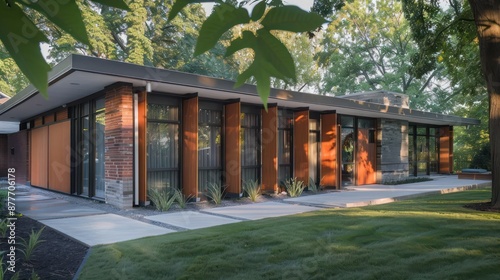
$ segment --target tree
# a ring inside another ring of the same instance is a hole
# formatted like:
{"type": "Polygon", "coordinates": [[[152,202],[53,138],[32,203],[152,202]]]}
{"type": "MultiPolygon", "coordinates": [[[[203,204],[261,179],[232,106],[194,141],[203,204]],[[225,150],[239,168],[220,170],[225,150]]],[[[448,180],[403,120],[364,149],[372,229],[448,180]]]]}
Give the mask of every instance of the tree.
{"type": "MultiPolygon", "coordinates": [[[[435,63],[440,60],[440,54],[450,50],[449,43],[456,42],[457,49],[465,48],[469,45],[479,47],[479,54],[481,65],[481,71],[487,88],[489,103],[489,135],[492,159],[492,207],[500,209],[500,174],[496,172],[500,171],[500,0],[471,0],[467,1],[451,0],[445,5],[440,5],[439,1],[411,0],[403,0],[403,5],[406,17],[410,21],[414,38],[419,44],[420,51],[413,61],[417,66],[417,74],[423,74],[433,68],[435,63]],[[475,37],[471,31],[475,29],[475,37]]],[[[471,65],[475,65],[474,60],[470,60],[471,65]]],[[[465,60],[471,58],[465,56],[465,60]]]]}
{"type": "Polygon", "coordinates": [[[322,44],[323,52],[317,56],[326,69],[323,81],[323,91],[342,95],[362,91],[386,90],[404,93],[410,96],[411,108],[423,110],[433,110],[438,94],[445,95],[449,94],[448,84],[443,74],[443,67],[439,66],[420,78],[416,77],[411,71],[410,59],[417,51],[411,33],[409,25],[404,16],[400,2],[395,0],[357,0],[347,3],[341,10],[332,16],[322,44]]]}

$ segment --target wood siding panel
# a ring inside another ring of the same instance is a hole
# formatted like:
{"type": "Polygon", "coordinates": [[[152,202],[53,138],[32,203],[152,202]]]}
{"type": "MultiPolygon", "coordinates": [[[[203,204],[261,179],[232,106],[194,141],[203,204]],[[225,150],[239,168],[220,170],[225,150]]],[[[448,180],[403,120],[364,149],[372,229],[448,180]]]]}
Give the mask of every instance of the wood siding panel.
{"type": "Polygon", "coordinates": [[[262,191],[275,191],[278,187],[277,183],[278,177],[278,158],[277,154],[278,150],[277,144],[278,128],[278,108],[276,107],[269,107],[267,112],[262,109],[262,191]]]}
{"type": "Polygon", "coordinates": [[[241,143],[240,139],[241,123],[241,106],[240,101],[236,103],[225,105],[225,179],[225,183],[227,186],[227,192],[234,194],[241,194],[241,143]]]}
{"type": "Polygon", "coordinates": [[[320,162],[321,166],[320,171],[320,176],[321,180],[319,183],[327,188],[338,188],[339,182],[337,151],[338,150],[337,143],[338,132],[337,131],[337,114],[333,113],[329,114],[321,114],[321,147],[320,162]]]}
{"type": "Polygon", "coordinates": [[[449,174],[453,172],[453,127],[441,127],[439,135],[440,135],[439,140],[439,173],[444,174],[449,174]]]}
{"type": "Polygon", "coordinates": [[[139,93],[138,108],[138,118],[139,144],[139,198],[140,204],[145,204],[147,200],[147,93],[143,91],[144,92],[139,93]]]}
{"type": "Polygon", "coordinates": [[[182,159],[182,182],[183,192],[186,196],[191,195],[198,198],[198,97],[194,97],[183,101],[183,111],[182,120],[183,128],[182,139],[183,143],[182,152],[183,150],[182,159]]]}
{"type": "Polygon", "coordinates": [[[38,127],[43,125],[43,117],[37,117],[39,118],[35,119],[34,123],[34,127],[38,127]]]}
{"type": "Polygon", "coordinates": [[[31,146],[30,152],[31,178],[31,185],[44,188],[48,188],[48,126],[38,128],[31,130],[31,140],[30,138],[31,146]]]}
{"type": "Polygon", "coordinates": [[[293,134],[294,150],[293,154],[294,156],[294,176],[299,180],[304,182],[305,186],[308,186],[309,182],[309,109],[304,111],[296,112],[294,114],[294,123],[293,134]]]}
{"type": "Polygon", "coordinates": [[[369,129],[358,128],[358,138],[356,154],[356,180],[357,185],[376,184],[376,142],[370,143],[369,140],[369,129]]]}
{"type": "Polygon", "coordinates": [[[48,170],[49,182],[48,189],[54,190],[66,193],[71,193],[70,167],[71,139],[70,120],[49,126],[48,142],[49,146],[48,155],[49,161],[48,170]]]}

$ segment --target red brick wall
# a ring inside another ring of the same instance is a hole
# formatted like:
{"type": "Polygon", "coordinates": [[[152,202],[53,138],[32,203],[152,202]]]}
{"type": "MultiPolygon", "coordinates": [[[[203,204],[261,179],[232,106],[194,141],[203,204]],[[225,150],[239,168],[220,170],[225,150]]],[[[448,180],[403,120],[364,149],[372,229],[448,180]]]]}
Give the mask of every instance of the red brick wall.
{"type": "Polygon", "coordinates": [[[106,202],[121,208],[133,207],[133,135],[133,97],[132,86],[127,84],[115,84],[106,88],[105,112],[105,147],[106,145],[105,160],[106,188],[106,202]]]}

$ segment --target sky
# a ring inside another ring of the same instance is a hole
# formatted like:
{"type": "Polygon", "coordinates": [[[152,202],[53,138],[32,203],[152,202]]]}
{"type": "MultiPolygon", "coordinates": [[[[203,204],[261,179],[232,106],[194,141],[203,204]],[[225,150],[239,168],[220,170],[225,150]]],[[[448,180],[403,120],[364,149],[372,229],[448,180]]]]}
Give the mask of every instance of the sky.
{"type": "MultiPolygon", "coordinates": [[[[309,11],[313,3],[313,0],[283,0],[284,4],[293,5],[295,5],[307,11],[309,11]]],[[[214,4],[212,3],[206,3],[202,4],[206,11],[207,15],[210,14],[211,11],[214,4]]]]}

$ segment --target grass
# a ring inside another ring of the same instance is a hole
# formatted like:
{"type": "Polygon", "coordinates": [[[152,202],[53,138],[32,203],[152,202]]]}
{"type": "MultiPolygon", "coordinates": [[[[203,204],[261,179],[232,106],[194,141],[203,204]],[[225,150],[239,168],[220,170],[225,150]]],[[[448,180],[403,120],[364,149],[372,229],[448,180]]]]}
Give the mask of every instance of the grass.
{"type": "Polygon", "coordinates": [[[45,240],[41,240],[40,237],[45,227],[42,227],[39,231],[35,232],[32,230],[30,235],[29,236],[28,240],[26,240],[21,237],[21,246],[25,247],[23,248],[25,249],[19,249],[23,254],[25,258],[25,261],[29,262],[31,259],[33,253],[36,249],[45,240]]]}
{"type": "Polygon", "coordinates": [[[84,267],[80,279],[332,279],[496,279],[500,273],[500,213],[480,212],[461,207],[466,204],[485,201],[491,197],[491,189],[480,189],[465,192],[433,196],[383,205],[345,209],[330,209],[285,217],[243,222],[205,229],[188,231],[95,247],[84,267]]]}

